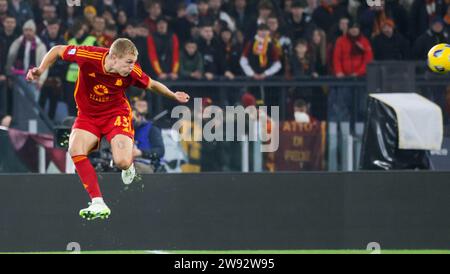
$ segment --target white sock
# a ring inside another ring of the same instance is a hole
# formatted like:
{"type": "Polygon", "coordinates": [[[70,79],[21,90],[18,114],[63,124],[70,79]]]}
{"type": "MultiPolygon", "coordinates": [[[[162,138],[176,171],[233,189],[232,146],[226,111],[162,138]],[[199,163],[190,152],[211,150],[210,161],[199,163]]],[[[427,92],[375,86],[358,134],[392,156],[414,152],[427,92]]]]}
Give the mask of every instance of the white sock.
{"type": "Polygon", "coordinates": [[[97,198],[93,198],[92,201],[93,205],[95,203],[104,203],[104,201],[102,197],[95,197],[97,198]]]}

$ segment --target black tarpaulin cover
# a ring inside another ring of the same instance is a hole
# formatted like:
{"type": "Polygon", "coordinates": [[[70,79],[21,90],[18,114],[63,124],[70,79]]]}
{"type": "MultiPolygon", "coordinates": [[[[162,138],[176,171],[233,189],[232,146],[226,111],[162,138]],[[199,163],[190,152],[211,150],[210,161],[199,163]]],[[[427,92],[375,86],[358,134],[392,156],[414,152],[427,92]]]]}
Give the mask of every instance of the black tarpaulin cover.
{"type": "Polygon", "coordinates": [[[389,105],[369,96],[368,113],[362,143],[360,163],[360,169],[367,170],[383,170],[416,169],[430,169],[430,161],[426,150],[404,150],[398,149],[398,124],[395,111],[389,105]]]}

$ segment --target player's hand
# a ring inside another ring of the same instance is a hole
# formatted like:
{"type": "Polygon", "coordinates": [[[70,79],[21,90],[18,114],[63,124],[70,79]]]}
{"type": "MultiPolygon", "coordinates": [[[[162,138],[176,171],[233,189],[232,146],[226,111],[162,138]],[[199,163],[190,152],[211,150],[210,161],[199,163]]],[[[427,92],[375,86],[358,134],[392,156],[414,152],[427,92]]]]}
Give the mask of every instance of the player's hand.
{"type": "Polygon", "coordinates": [[[28,81],[32,81],[36,80],[40,77],[42,73],[39,69],[40,68],[34,67],[36,68],[29,69],[28,74],[27,72],[26,80],[28,81]]]}
{"type": "Polygon", "coordinates": [[[175,92],[175,99],[180,103],[187,103],[189,101],[190,97],[187,93],[178,91],[179,92],[175,92]]]}

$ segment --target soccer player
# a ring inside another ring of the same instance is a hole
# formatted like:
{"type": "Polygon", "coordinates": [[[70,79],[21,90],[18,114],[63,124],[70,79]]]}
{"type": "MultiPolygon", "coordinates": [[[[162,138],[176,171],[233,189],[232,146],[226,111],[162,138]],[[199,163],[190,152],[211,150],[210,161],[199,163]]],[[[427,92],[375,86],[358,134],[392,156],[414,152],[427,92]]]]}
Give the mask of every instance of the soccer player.
{"type": "Polygon", "coordinates": [[[153,91],[182,103],[188,102],[190,96],[184,92],[173,92],[160,82],[153,80],[142,71],[141,67],[137,63],[138,51],[134,44],[128,39],[120,38],[113,42],[110,48],[87,46],[61,45],[55,46],[46,54],[39,67],[28,70],[27,81],[37,80],[39,76],[60,58],[65,61],[76,62],[79,66],[79,70],[74,95],[78,110],[78,114],[72,129],[69,141],[69,151],[79,176],[92,201],[87,208],[80,210],[80,216],[89,220],[100,218],[108,218],[111,212],[103,200],[95,170],[87,157],[90,152],[99,146],[101,139],[104,135],[111,146],[114,163],[122,170],[122,179],[125,185],[132,183],[136,176],[132,155],[133,149],[134,131],[132,123],[132,111],[129,103],[125,95],[127,88],[132,85],[140,88],[153,91]]]}

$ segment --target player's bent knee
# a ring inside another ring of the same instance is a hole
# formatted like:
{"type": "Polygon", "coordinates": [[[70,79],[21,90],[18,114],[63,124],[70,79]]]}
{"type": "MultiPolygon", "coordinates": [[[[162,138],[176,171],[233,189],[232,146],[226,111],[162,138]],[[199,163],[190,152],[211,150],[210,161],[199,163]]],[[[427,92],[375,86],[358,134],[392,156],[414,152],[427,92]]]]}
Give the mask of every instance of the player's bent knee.
{"type": "Polygon", "coordinates": [[[124,170],[128,169],[131,165],[132,163],[132,159],[129,159],[121,157],[122,158],[114,159],[114,161],[116,166],[120,169],[124,170]]]}
{"type": "Polygon", "coordinates": [[[69,147],[68,151],[69,151],[70,156],[72,156],[85,155],[87,154],[86,151],[85,151],[79,147],[73,146],[75,147],[69,147]]]}

